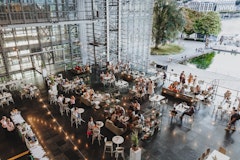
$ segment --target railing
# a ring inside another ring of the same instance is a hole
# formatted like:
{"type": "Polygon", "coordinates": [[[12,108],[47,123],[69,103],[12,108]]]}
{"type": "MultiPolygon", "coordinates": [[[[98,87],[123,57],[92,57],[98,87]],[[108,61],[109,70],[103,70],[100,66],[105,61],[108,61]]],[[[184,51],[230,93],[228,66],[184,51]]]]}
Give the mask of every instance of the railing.
{"type": "MultiPolygon", "coordinates": [[[[213,104],[216,105],[220,104],[224,99],[224,94],[228,89],[231,93],[231,97],[230,99],[231,103],[234,107],[238,107],[240,102],[240,98],[238,101],[238,99],[240,95],[240,90],[234,89],[224,86],[219,85],[219,79],[215,79],[210,82],[209,82],[202,80],[197,80],[199,81],[195,83],[200,85],[202,90],[206,90],[209,87],[213,87],[214,92],[213,92],[212,96],[213,104]],[[203,83],[200,83],[201,82],[203,83]]],[[[175,81],[179,81],[179,75],[175,73],[167,72],[166,71],[167,75],[167,83],[164,85],[166,86],[175,81]]]]}

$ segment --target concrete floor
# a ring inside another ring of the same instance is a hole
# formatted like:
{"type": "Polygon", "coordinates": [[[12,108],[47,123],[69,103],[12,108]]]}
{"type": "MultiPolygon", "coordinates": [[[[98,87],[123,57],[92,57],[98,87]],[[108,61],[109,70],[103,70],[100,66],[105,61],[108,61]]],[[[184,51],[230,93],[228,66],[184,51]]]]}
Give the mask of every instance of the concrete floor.
{"type": "MultiPolygon", "coordinates": [[[[225,147],[227,151],[227,155],[233,160],[238,160],[238,149],[240,142],[239,136],[240,130],[238,124],[236,132],[226,132],[224,129],[227,123],[227,119],[225,118],[221,119],[219,115],[214,114],[213,109],[213,105],[208,105],[200,104],[200,108],[195,114],[194,120],[192,123],[188,122],[179,123],[179,120],[175,120],[171,123],[169,119],[169,111],[175,102],[173,99],[169,98],[169,102],[163,113],[161,130],[157,133],[147,142],[140,142],[140,146],[142,147],[142,160],[196,160],[208,147],[212,150],[217,149],[221,146],[225,147]]],[[[38,73],[32,74],[31,80],[35,79],[41,90],[41,97],[43,101],[40,102],[39,99],[28,100],[28,99],[20,100],[20,95],[16,92],[13,93],[15,104],[10,105],[0,109],[0,116],[4,115],[9,116],[10,112],[13,108],[18,108],[21,112],[24,118],[32,127],[42,145],[50,158],[56,160],[79,160],[88,159],[86,160],[115,159],[108,154],[103,158],[103,141],[102,139],[100,147],[96,141],[91,145],[91,138],[87,139],[86,134],[87,124],[83,123],[79,128],[71,127],[70,122],[70,116],[61,116],[57,105],[49,105],[47,97],[47,90],[45,84],[38,73]],[[47,109],[42,106],[46,104],[52,115],[52,117],[47,114],[47,109]],[[52,121],[54,117],[58,123],[52,121]],[[61,126],[63,130],[59,131],[59,126],[61,126]]],[[[17,134],[13,135],[4,132],[2,128],[0,128],[0,159],[5,160],[27,150],[25,145],[17,134]]],[[[82,118],[87,121],[91,115],[96,120],[104,120],[103,109],[97,111],[91,108],[79,103],[79,97],[77,96],[77,105],[85,109],[82,118]]],[[[130,131],[122,136],[126,139],[122,145],[125,148],[125,156],[128,160],[130,145],[130,131]]],[[[105,88],[96,82],[96,79],[92,78],[91,86],[97,90],[104,91],[112,90],[108,88],[105,88]]],[[[104,136],[110,139],[115,135],[104,127],[102,127],[101,131],[104,136]]],[[[143,113],[149,111],[149,101],[145,101],[141,103],[143,113]]],[[[70,79],[74,76],[69,72],[65,72],[63,77],[69,77],[70,79]]],[[[156,92],[161,92],[161,88],[157,88],[156,92]]],[[[27,159],[26,156],[20,159],[27,159]]],[[[67,98],[72,94],[66,95],[67,98]]],[[[127,95],[123,95],[123,97],[127,97],[127,95]]]]}

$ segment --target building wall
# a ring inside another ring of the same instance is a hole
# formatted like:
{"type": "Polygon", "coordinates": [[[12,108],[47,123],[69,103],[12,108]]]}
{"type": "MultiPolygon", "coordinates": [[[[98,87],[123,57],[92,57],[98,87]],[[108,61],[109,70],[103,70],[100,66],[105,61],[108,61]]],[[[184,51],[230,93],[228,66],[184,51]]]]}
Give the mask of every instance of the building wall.
{"type": "Polygon", "coordinates": [[[192,9],[198,11],[202,12],[215,11],[235,11],[236,9],[236,5],[235,7],[236,0],[200,0],[202,1],[198,0],[194,0],[194,1],[189,2],[187,6],[192,9]]]}
{"type": "Polygon", "coordinates": [[[10,76],[15,73],[35,69],[41,71],[41,67],[53,65],[57,68],[63,68],[68,69],[72,68],[76,65],[80,65],[100,63],[108,61],[120,62],[125,62],[132,61],[135,67],[143,68],[147,66],[148,55],[150,50],[150,46],[152,19],[153,0],[60,0],[27,0],[7,1],[0,2],[0,26],[0,76],[10,76]]]}

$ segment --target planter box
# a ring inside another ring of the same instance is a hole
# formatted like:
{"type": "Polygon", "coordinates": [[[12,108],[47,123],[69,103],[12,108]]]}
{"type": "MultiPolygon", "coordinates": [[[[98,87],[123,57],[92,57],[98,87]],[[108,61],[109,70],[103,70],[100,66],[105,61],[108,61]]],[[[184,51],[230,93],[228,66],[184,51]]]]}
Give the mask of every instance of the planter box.
{"type": "Polygon", "coordinates": [[[130,149],[130,160],[141,160],[141,148],[137,148],[139,149],[135,151],[131,148],[130,149]]]}

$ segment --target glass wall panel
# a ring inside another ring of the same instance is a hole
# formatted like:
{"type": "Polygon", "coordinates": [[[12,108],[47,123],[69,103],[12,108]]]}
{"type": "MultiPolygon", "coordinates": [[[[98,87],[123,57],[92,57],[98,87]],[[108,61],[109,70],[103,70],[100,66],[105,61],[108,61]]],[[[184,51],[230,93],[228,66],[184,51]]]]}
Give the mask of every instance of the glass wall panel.
{"type": "Polygon", "coordinates": [[[23,70],[25,69],[32,68],[31,58],[29,57],[22,57],[21,60],[21,66],[23,70]]]}
{"type": "Polygon", "coordinates": [[[9,70],[10,72],[15,71],[21,70],[20,69],[19,61],[18,57],[10,57],[12,58],[8,58],[8,65],[9,63],[8,67],[9,65],[9,70]]]}

